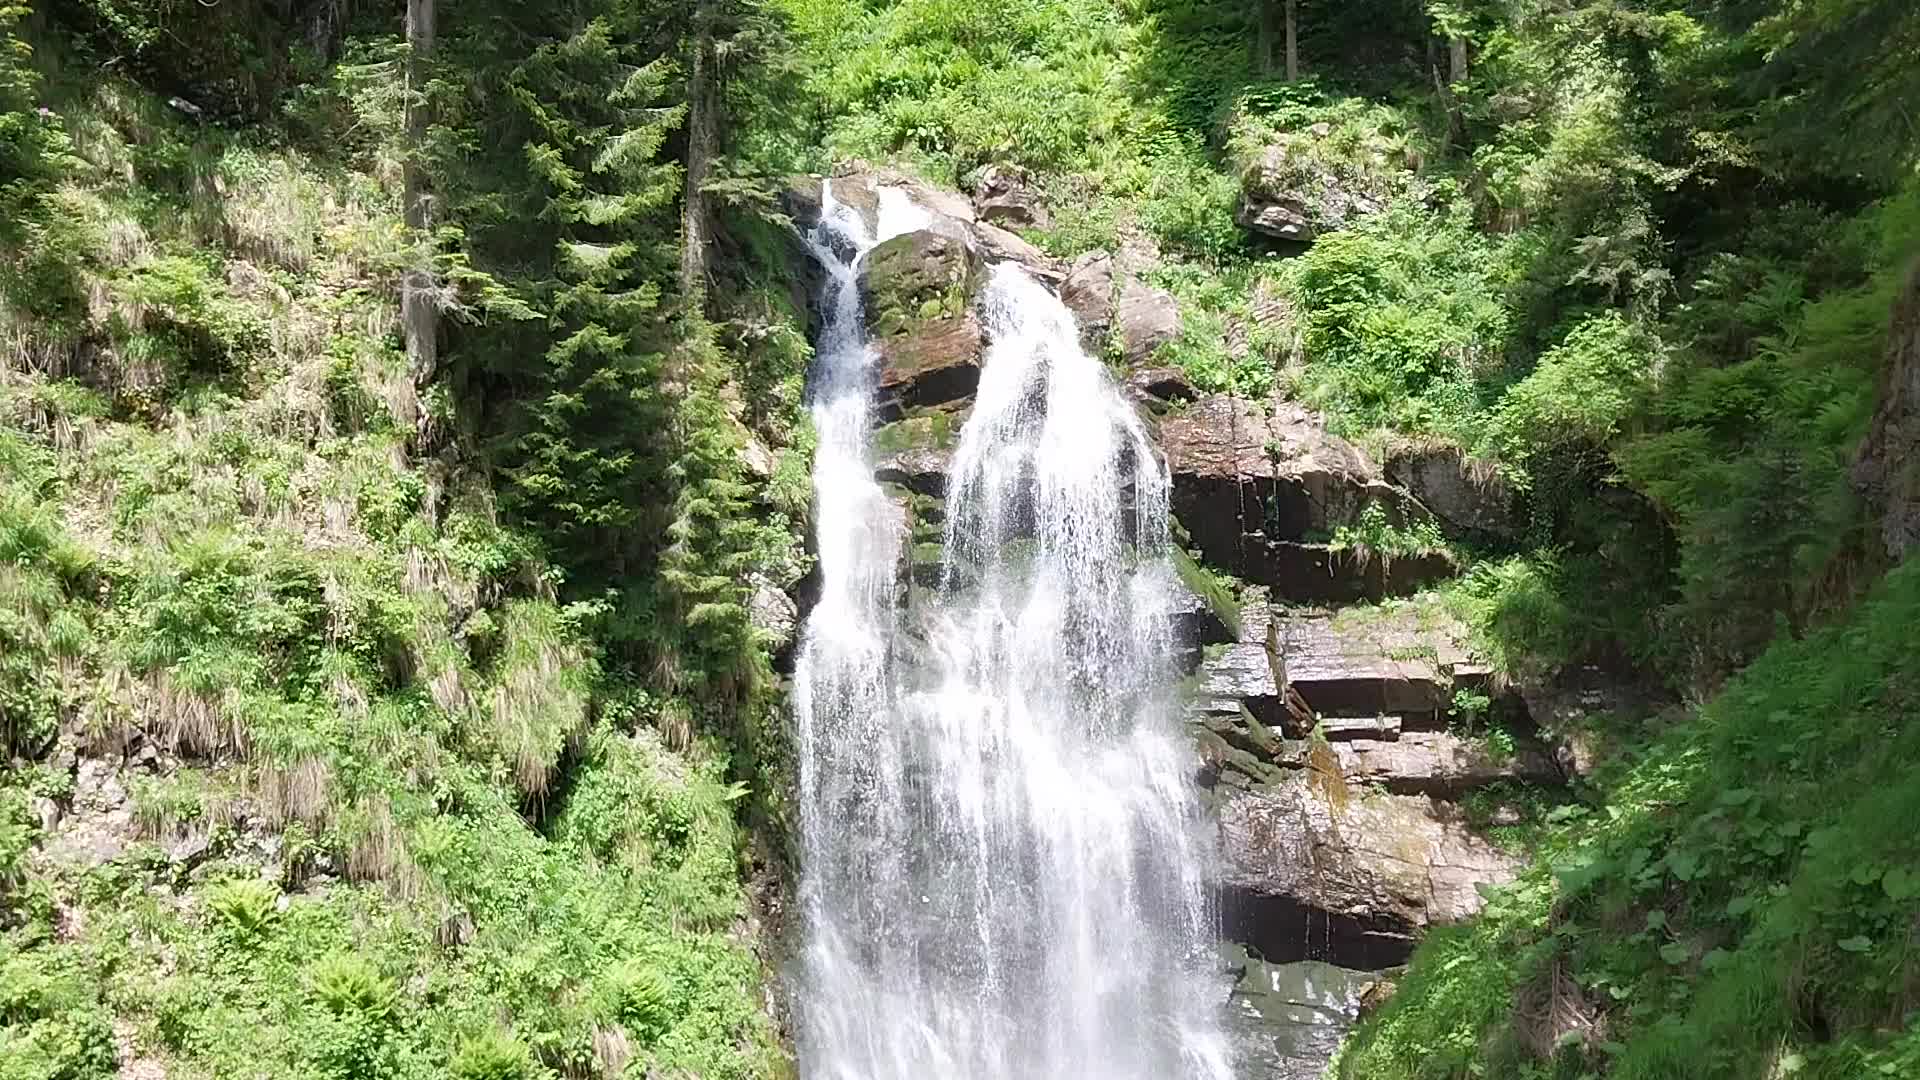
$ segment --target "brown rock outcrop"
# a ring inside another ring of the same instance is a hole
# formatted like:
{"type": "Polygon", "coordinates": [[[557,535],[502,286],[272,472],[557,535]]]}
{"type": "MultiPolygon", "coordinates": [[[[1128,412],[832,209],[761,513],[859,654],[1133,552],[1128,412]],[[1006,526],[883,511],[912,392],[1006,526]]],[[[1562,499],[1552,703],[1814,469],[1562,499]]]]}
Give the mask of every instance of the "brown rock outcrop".
{"type": "Polygon", "coordinates": [[[1257,582],[1264,576],[1258,563],[1266,541],[1302,541],[1312,534],[1356,521],[1367,506],[1379,504],[1394,518],[1402,514],[1400,493],[1380,479],[1366,456],[1345,440],[1326,431],[1318,417],[1298,404],[1282,402],[1270,406],[1224,395],[1211,395],[1164,419],[1159,432],[1173,478],[1172,507],[1209,562],[1257,582]]]}
{"type": "Polygon", "coordinates": [[[972,309],[973,297],[982,279],[982,258],[970,234],[951,222],[936,221],[931,227],[894,237],[874,247],[866,256],[861,275],[868,325],[882,362],[876,406],[883,419],[893,419],[908,409],[953,402],[971,395],[977,386],[984,343],[980,324],[972,309]]]}

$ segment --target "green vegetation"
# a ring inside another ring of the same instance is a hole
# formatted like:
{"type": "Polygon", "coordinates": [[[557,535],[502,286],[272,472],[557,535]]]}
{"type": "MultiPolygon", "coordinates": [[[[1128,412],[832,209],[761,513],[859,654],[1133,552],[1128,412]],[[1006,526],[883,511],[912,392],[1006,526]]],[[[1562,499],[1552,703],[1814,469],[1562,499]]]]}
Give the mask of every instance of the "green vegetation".
{"type": "MultiPolygon", "coordinates": [[[[810,0],[449,4],[430,48],[406,37],[407,3],[0,3],[0,1078],[92,1078],[147,1057],[175,1076],[780,1076],[743,882],[784,859],[782,703],[748,590],[800,579],[812,436],[799,412],[807,348],[772,177],[860,157],[963,186],[991,163],[1032,169],[1053,221],[1029,238],[1063,257],[1098,248],[1181,301],[1180,332],[1161,352],[1204,391],[1304,399],[1361,446],[1453,445],[1496,472],[1521,502],[1512,530],[1464,538],[1375,509],[1324,539],[1388,558],[1445,551],[1464,571],[1435,594],[1507,680],[1542,680],[1575,663],[1634,673],[1699,704],[1676,717],[1609,720],[1614,759],[1567,804],[1504,791],[1468,811],[1538,863],[1476,923],[1435,934],[1340,1064],[1349,1077],[1898,1076],[1920,1071],[1911,934],[1916,905],[1910,665],[1920,577],[1884,558],[1848,477],[1882,380],[1889,310],[1920,250],[1918,9],[1892,0],[1393,0],[1297,5],[1300,78],[1284,78],[1272,32],[1283,7],[1208,0],[810,0]],[[1301,219],[1291,240],[1247,227],[1259,204],[1301,219]],[[438,346],[423,363],[403,292],[438,346]]],[[[946,443],[950,418],[926,414],[882,433],[887,450],[946,443]]],[[[1183,557],[1181,576],[1231,622],[1229,584],[1183,557]]],[[[1510,734],[1469,694],[1458,721],[1496,751],[1510,734]]]]}
{"type": "Polygon", "coordinates": [[[1800,639],[1777,642],[1710,703],[1673,724],[1623,732],[1632,747],[1594,779],[1603,801],[1564,804],[1543,813],[1536,865],[1469,926],[1437,931],[1421,946],[1399,991],[1342,1054],[1337,1075],[1387,1080],[1468,1076],[1656,1078],[1789,1075],[1830,1078],[1910,1075],[1920,1063],[1920,1030],[1912,1021],[1913,924],[1920,911],[1920,848],[1909,825],[1920,808],[1914,774],[1920,751],[1910,717],[1920,665],[1910,630],[1920,614],[1920,566],[1898,568],[1850,617],[1800,639]]]}
{"type": "Polygon", "coordinates": [[[766,646],[745,618],[749,578],[787,584],[803,570],[788,516],[805,503],[747,487],[739,453],[749,438],[805,455],[796,409],[806,349],[758,211],[733,212],[726,243],[742,252],[697,303],[679,292],[681,38],[632,5],[605,3],[561,15],[510,4],[445,12],[424,98],[436,119],[420,139],[407,136],[399,6],[333,6],[313,25],[275,5],[239,2],[207,9],[103,0],[47,12],[0,8],[0,646],[0,1076],[83,1080],[144,1060],[178,1077],[770,1077],[788,1069],[763,1003],[743,881],[751,845],[780,846],[780,765],[766,646]],[[400,324],[400,280],[425,265],[444,341],[437,371],[410,368],[400,324]],[[432,230],[405,227],[397,174],[410,161],[438,179],[432,230]]]}

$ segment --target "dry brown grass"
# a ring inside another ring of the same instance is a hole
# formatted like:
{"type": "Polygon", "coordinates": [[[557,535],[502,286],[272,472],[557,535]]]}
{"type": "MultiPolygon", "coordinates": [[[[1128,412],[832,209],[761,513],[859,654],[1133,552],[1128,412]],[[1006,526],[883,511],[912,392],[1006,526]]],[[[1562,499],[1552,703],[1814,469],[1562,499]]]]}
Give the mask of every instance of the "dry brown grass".
{"type": "Polygon", "coordinates": [[[135,702],[138,713],[147,718],[146,727],[150,735],[171,752],[207,760],[244,756],[250,745],[249,734],[232,690],[218,700],[208,694],[179,687],[165,669],[160,669],[135,685],[135,702]]]}
{"type": "Polygon", "coordinates": [[[295,820],[311,826],[321,826],[330,816],[331,771],[326,761],[315,755],[305,755],[286,768],[271,760],[260,761],[255,768],[253,791],[263,817],[277,828],[295,820]]]}
{"type": "Polygon", "coordinates": [[[353,838],[348,847],[346,870],[349,879],[359,882],[381,882],[395,897],[409,901],[417,901],[431,890],[431,881],[411,856],[403,830],[394,820],[390,805],[385,796],[377,795],[354,808],[349,828],[353,838]]]}
{"type": "Polygon", "coordinates": [[[1571,1042],[1593,1047],[1605,1039],[1605,1015],[1584,993],[1567,969],[1565,958],[1559,954],[1542,967],[1536,976],[1516,989],[1512,1012],[1512,1028],[1522,1045],[1539,1060],[1547,1061],[1571,1042]]]}

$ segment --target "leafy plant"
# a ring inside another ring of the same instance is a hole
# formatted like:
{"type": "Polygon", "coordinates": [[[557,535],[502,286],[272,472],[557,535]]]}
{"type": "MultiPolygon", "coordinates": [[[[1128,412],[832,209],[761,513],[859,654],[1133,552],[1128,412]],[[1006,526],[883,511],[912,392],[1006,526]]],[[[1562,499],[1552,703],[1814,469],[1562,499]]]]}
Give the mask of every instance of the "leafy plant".
{"type": "Polygon", "coordinates": [[[509,1034],[495,1030],[487,1030],[467,1039],[451,1061],[451,1075],[458,1080],[541,1080],[550,1073],[535,1061],[531,1051],[525,1044],[509,1034]]]}
{"type": "Polygon", "coordinates": [[[336,1015],[357,1014],[378,1023],[386,1022],[395,1011],[398,988],[366,958],[350,952],[337,952],[317,960],[310,968],[310,986],[315,999],[324,1007],[336,1015]]]}
{"type": "Polygon", "coordinates": [[[221,923],[242,940],[258,939],[273,929],[279,918],[280,890],[272,884],[257,878],[236,878],[210,886],[204,894],[208,908],[221,923]]]}

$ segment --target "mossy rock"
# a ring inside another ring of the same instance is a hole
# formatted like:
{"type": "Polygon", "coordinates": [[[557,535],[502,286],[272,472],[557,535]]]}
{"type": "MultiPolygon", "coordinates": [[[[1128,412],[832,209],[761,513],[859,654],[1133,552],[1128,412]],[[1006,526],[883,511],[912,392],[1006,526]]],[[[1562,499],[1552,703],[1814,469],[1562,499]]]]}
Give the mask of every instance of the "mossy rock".
{"type": "Polygon", "coordinates": [[[920,409],[912,412],[897,421],[881,426],[874,432],[872,443],[875,452],[883,455],[918,449],[951,449],[957,442],[958,432],[955,418],[950,411],[939,409],[920,409]]]}
{"type": "Polygon", "coordinates": [[[868,326],[877,337],[890,337],[908,333],[927,322],[960,317],[969,306],[983,276],[981,256],[970,237],[957,225],[941,222],[929,228],[900,235],[879,244],[867,254],[863,278],[868,326]]]}

